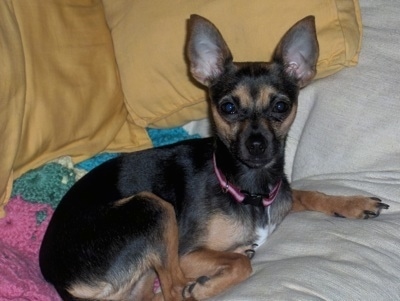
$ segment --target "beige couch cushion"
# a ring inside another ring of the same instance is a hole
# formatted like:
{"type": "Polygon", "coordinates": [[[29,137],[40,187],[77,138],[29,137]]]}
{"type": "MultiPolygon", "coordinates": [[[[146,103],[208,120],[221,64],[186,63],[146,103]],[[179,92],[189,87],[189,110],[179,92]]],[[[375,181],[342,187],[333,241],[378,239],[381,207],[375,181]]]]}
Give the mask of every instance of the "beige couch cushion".
{"type": "Polygon", "coordinates": [[[347,66],[356,65],[361,39],[361,28],[360,13],[357,1],[341,0],[304,1],[290,0],[286,1],[258,0],[251,1],[231,0],[205,1],[175,0],[171,1],[159,0],[118,0],[104,0],[107,21],[111,29],[118,64],[121,76],[126,105],[130,115],[135,123],[141,126],[163,127],[180,125],[188,121],[205,117],[207,112],[204,91],[190,79],[184,53],[186,34],[186,21],[192,13],[200,14],[215,23],[226,39],[236,61],[251,60],[269,60],[273,50],[284,32],[297,21],[307,15],[315,14],[321,51],[321,55],[318,64],[318,77],[325,77],[347,66]]]}
{"type": "MultiPolygon", "coordinates": [[[[2,207],[10,194],[12,180],[24,172],[59,156],[67,154],[78,160],[89,157],[105,149],[115,138],[122,126],[126,122],[127,112],[125,108],[110,33],[104,18],[104,10],[100,0],[37,0],[21,1],[5,0],[0,2],[0,47],[1,69],[0,92],[0,136],[1,140],[0,173],[0,216],[4,214],[2,207]]],[[[137,139],[137,145],[144,141],[137,139]]]]}

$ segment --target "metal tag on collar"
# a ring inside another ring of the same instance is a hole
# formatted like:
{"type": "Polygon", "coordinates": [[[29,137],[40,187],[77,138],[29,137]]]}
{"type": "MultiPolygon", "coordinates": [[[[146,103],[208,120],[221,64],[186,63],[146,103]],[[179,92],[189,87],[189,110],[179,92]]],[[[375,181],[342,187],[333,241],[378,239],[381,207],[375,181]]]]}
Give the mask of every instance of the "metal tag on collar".
{"type": "Polygon", "coordinates": [[[268,198],[268,196],[259,194],[252,194],[246,191],[241,190],[240,192],[245,196],[242,202],[242,203],[246,205],[259,206],[263,206],[263,200],[264,198],[268,198]]]}

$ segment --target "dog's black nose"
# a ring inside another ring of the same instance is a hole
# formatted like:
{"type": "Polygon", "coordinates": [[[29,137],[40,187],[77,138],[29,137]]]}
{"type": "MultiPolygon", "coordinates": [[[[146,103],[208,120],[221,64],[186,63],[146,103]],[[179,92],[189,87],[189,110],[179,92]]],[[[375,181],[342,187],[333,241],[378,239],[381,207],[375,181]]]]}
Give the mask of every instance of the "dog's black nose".
{"type": "Polygon", "coordinates": [[[256,156],[256,155],[260,155],[264,153],[266,149],[266,142],[265,138],[260,135],[253,135],[248,138],[245,144],[250,154],[256,156]]]}

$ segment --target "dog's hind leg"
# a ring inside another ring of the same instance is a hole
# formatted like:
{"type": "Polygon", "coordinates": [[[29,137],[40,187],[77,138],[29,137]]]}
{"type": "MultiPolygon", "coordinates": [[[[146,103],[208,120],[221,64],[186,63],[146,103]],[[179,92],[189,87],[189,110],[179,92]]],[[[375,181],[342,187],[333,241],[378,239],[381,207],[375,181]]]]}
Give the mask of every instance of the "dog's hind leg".
{"type": "Polygon", "coordinates": [[[208,249],[201,249],[183,256],[180,261],[181,267],[186,277],[192,278],[197,280],[188,284],[185,288],[183,293],[186,298],[191,297],[195,298],[197,300],[203,300],[216,295],[241,282],[250,276],[252,270],[250,261],[248,257],[239,253],[215,251],[208,249]]]}
{"type": "Polygon", "coordinates": [[[382,209],[387,209],[390,207],[386,204],[382,203],[380,199],[374,197],[354,196],[334,196],[315,191],[310,191],[292,190],[293,202],[292,212],[308,210],[311,211],[318,211],[332,216],[351,218],[368,218],[377,217],[380,213],[382,209]]]}
{"type": "Polygon", "coordinates": [[[154,199],[163,207],[167,217],[164,223],[162,243],[160,245],[160,254],[163,255],[159,258],[155,258],[154,262],[152,262],[153,267],[158,277],[161,288],[161,292],[157,294],[153,297],[152,301],[160,300],[171,301],[183,300],[183,296],[182,292],[184,288],[190,280],[186,278],[180,267],[178,250],[179,238],[178,226],[177,223],[174,209],[172,205],[153,194],[145,192],[140,194],[141,197],[154,199]]]}
{"type": "Polygon", "coordinates": [[[92,238],[86,242],[93,254],[89,254],[94,262],[110,262],[105,267],[100,266],[97,270],[89,266],[86,270],[82,271],[80,277],[65,288],[65,293],[76,298],[70,300],[106,300],[165,301],[174,301],[183,300],[182,289],[191,281],[186,279],[179,265],[178,252],[178,228],[173,206],[152,193],[144,192],[116,201],[103,211],[93,223],[94,226],[81,235],[82,243],[86,236],[92,238]],[[155,286],[157,277],[161,286],[155,286]]]}

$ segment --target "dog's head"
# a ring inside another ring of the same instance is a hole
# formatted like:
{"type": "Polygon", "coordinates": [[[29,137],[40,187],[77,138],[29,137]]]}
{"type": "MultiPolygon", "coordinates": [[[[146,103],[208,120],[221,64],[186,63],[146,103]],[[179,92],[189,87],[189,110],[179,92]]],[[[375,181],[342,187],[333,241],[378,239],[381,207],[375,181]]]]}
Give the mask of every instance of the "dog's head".
{"type": "Polygon", "coordinates": [[[263,167],[274,162],[278,156],[282,157],[284,145],[288,131],[295,118],[297,106],[298,90],[308,84],[315,75],[319,49],[316,34],[314,17],[310,16],[301,20],[291,27],[281,40],[276,48],[271,62],[257,62],[235,63],[227,45],[217,28],[209,21],[197,15],[192,15],[189,22],[188,54],[191,72],[194,78],[202,84],[208,87],[212,115],[217,136],[237,159],[251,168],[263,167]]]}

